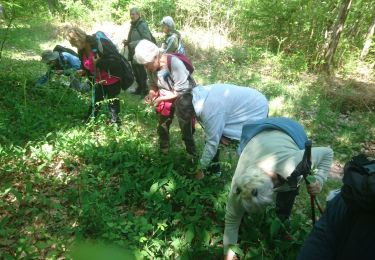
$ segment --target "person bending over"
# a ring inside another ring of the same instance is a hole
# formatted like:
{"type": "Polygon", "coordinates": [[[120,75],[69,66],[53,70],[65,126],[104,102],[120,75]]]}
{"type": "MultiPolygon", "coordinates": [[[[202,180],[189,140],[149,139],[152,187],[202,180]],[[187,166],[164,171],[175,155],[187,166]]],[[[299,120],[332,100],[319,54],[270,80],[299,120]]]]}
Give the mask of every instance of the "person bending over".
{"type": "Polygon", "coordinates": [[[192,123],[194,115],[193,109],[191,105],[192,99],[192,90],[197,84],[183,62],[177,56],[171,56],[168,58],[168,54],[163,53],[156,45],[151,42],[146,40],[140,41],[135,49],[135,57],[139,64],[143,64],[149,73],[149,83],[150,89],[149,94],[146,98],[146,103],[154,102],[156,106],[163,101],[173,101],[173,106],[169,115],[165,116],[160,114],[159,118],[158,131],[160,143],[160,150],[162,154],[167,154],[169,150],[169,130],[175,112],[178,120],[186,150],[192,156],[196,156],[196,149],[193,137],[193,130],[192,123]],[[155,96],[157,92],[163,92],[163,95],[155,96]],[[168,65],[168,59],[170,63],[168,65]]]}
{"type": "MultiPolygon", "coordinates": [[[[243,127],[240,145],[241,154],[234,175],[232,179],[231,188],[226,208],[224,237],[223,238],[225,259],[234,259],[235,254],[229,247],[237,243],[239,227],[243,216],[245,212],[250,214],[261,209],[266,205],[272,202],[272,195],[276,191],[276,212],[279,218],[284,220],[290,217],[295,198],[298,193],[298,186],[290,185],[290,183],[296,183],[298,180],[290,182],[290,176],[302,160],[304,152],[304,145],[307,137],[302,126],[296,122],[287,118],[280,117],[278,118],[269,118],[256,121],[243,127]]],[[[333,150],[327,147],[314,147],[311,151],[311,156],[312,168],[316,169],[315,177],[316,181],[307,186],[307,190],[309,194],[319,194],[329,173],[333,158],[333,150]]]]}
{"type": "Polygon", "coordinates": [[[219,157],[219,143],[227,144],[229,140],[234,140],[239,141],[241,136],[243,125],[252,121],[267,118],[269,109],[267,100],[264,95],[256,90],[249,87],[243,87],[230,84],[213,84],[205,86],[198,86],[192,90],[193,97],[192,104],[197,118],[204,130],[205,134],[205,144],[196,175],[196,179],[202,179],[206,170],[212,173],[216,173],[220,172],[219,157]]]}

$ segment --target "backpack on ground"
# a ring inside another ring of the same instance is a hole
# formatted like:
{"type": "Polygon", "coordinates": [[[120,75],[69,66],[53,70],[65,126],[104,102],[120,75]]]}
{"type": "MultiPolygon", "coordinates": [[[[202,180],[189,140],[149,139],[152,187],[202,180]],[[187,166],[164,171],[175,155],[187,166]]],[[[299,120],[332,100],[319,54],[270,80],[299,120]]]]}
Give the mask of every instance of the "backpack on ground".
{"type": "Polygon", "coordinates": [[[349,209],[353,211],[368,212],[375,213],[375,160],[369,160],[365,155],[361,154],[354,157],[350,161],[346,163],[344,169],[343,186],[341,190],[342,196],[349,209]]]}
{"type": "Polygon", "coordinates": [[[171,62],[172,56],[176,57],[183,62],[183,63],[188,71],[189,71],[190,75],[194,72],[194,68],[192,63],[184,54],[178,53],[169,53],[167,57],[167,65],[170,72],[171,70],[171,62]]]}

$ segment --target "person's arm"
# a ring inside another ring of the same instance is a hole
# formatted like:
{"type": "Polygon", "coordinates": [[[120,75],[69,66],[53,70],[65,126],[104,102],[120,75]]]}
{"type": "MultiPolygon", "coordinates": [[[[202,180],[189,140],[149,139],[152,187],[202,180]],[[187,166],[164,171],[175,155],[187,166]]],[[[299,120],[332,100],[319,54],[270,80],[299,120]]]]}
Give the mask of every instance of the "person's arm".
{"type": "Polygon", "coordinates": [[[319,193],[322,188],[324,183],[327,179],[327,177],[329,174],[333,160],[333,151],[331,148],[325,147],[313,147],[312,150],[311,158],[312,162],[312,168],[316,170],[315,177],[319,183],[320,185],[319,189],[320,187],[319,193]]]}
{"type": "Polygon", "coordinates": [[[157,105],[162,101],[167,101],[172,100],[176,98],[178,96],[176,92],[168,91],[165,95],[161,96],[160,96],[154,100],[155,105],[157,105]]]}
{"type": "Polygon", "coordinates": [[[240,202],[238,197],[235,193],[231,191],[228,200],[226,208],[225,221],[224,238],[223,236],[224,253],[225,259],[232,259],[236,255],[230,248],[230,246],[236,245],[238,238],[238,234],[239,228],[243,215],[245,211],[240,202]]]}
{"type": "Polygon", "coordinates": [[[183,62],[176,57],[172,56],[171,59],[171,77],[173,81],[173,88],[177,93],[182,92],[189,90],[190,86],[189,80],[188,79],[189,75],[189,71],[186,68],[183,62]]]}
{"type": "MultiPolygon", "coordinates": [[[[225,126],[225,113],[212,111],[210,107],[205,108],[207,112],[202,114],[201,118],[201,122],[203,126],[205,134],[205,144],[201,158],[199,164],[199,169],[206,169],[214,157],[217,151],[223,131],[225,126]]],[[[216,108],[211,108],[214,109],[216,108]]]]}
{"type": "Polygon", "coordinates": [[[145,101],[147,104],[151,104],[158,95],[158,91],[159,92],[156,80],[156,76],[155,73],[149,72],[151,71],[146,70],[147,76],[147,83],[149,91],[148,95],[145,97],[145,101]]]}
{"type": "Polygon", "coordinates": [[[129,46],[134,49],[139,42],[139,41],[143,39],[148,39],[146,40],[152,41],[151,38],[151,33],[146,22],[142,22],[133,30],[136,30],[140,35],[140,39],[129,42],[128,43],[129,46]]]}

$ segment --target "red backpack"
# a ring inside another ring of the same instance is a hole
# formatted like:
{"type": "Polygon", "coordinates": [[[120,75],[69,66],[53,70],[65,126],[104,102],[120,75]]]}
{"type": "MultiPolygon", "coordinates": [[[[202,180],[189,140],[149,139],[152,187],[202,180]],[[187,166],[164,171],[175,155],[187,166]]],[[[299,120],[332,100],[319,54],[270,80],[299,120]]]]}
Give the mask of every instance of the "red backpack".
{"type": "Polygon", "coordinates": [[[181,60],[184,64],[187,70],[189,71],[190,75],[194,72],[194,68],[191,61],[183,54],[181,53],[169,53],[167,57],[167,63],[169,71],[171,71],[171,60],[172,56],[176,57],[181,60]]]}

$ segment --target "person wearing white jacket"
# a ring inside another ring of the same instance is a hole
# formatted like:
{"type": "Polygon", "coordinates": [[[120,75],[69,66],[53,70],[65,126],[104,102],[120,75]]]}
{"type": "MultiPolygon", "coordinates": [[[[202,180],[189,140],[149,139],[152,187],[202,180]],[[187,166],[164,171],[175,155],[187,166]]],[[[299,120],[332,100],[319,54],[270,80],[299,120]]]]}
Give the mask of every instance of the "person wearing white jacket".
{"type": "MultiPolygon", "coordinates": [[[[304,129],[299,123],[291,119],[280,117],[274,117],[260,120],[247,124],[243,128],[240,146],[241,154],[233,177],[226,207],[224,237],[223,235],[224,259],[228,260],[237,259],[231,247],[236,245],[241,221],[245,213],[251,214],[262,209],[271,203],[276,196],[275,203],[276,213],[279,219],[284,220],[289,219],[299,188],[299,184],[303,177],[298,174],[294,174],[295,170],[302,171],[301,166],[305,151],[304,146],[308,139],[304,129]]],[[[330,171],[333,159],[333,150],[328,147],[312,147],[311,152],[311,168],[314,172],[312,182],[307,185],[307,192],[312,196],[320,193],[330,171]]]]}
{"type": "Polygon", "coordinates": [[[211,84],[213,85],[199,86],[195,87],[192,92],[193,96],[192,103],[198,120],[204,129],[205,137],[205,144],[203,152],[199,162],[198,170],[196,174],[196,179],[202,179],[204,176],[204,171],[210,166],[211,162],[218,164],[219,153],[218,148],[221,138],[225,139],[240,140],[243,125],[252,121],[262,119],[267,117],[269,108],[267,99],[263,94],[253,88],[240,86],[229,84],[211,84]]]}

